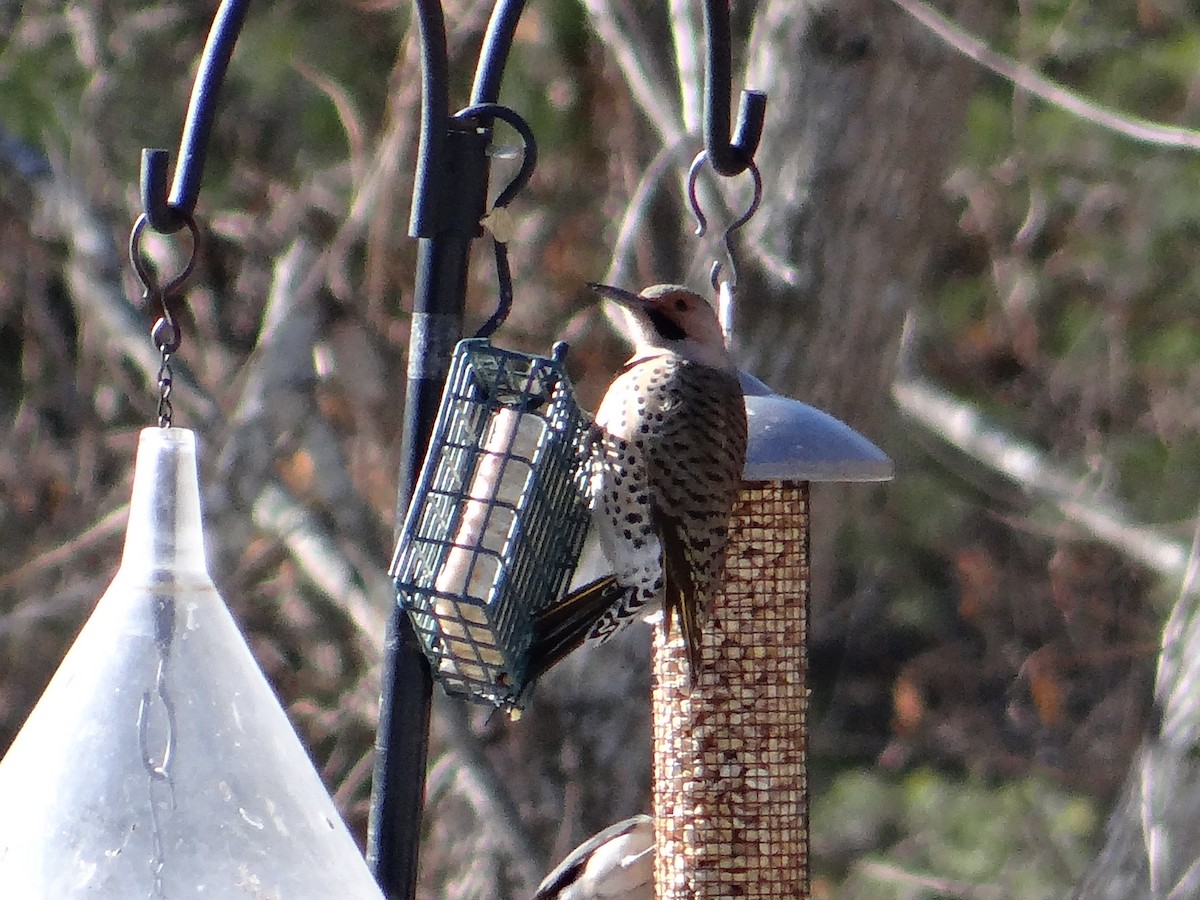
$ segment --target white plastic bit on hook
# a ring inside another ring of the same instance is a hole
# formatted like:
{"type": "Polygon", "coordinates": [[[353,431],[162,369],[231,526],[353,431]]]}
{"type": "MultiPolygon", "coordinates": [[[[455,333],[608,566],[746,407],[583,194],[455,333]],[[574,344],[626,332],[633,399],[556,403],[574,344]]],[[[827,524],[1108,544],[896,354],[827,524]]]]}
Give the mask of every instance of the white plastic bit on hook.
{"type": "Polygon", "coordinates": [[[491,233],[495,240],[501,243],[509,243],[515,235],[516,227],[516,221],[513,215],[506,207],[496,206],[481,220],[481,225],[491,233]]]}
{"type": "Polygon", "coordinates": [[[726,345],[732,348],[733,336],[733,307],[734,303],[733,288],[729,281],[720,281],[717,287],[718,301],[718,317],[725,339],[726,345]]]}

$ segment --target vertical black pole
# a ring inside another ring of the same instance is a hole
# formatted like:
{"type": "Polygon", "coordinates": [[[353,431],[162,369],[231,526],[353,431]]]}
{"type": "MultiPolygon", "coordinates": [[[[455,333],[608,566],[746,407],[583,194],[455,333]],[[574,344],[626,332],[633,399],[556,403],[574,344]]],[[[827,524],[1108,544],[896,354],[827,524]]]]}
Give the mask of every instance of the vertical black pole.
{"type": "MultiPolygon", "coordinates": [[[[416,0],[423,72],[422,133],[409,233],[420,239],[411,328],[401,470],[398,481],[397,528],[403,523],[408,501],[427,448],[454,345],[461,336],[471,241],[481,233],[480,222],[487,209],[489,122],[450,119],[448,109],[448,66],[443,15],[437,0],[416,0]]],[[[397,605],[388,623],[368,843],[368,862],[387,900],[410,900],[415,896],[432,693],[431,672],[407,616],[397,605]]],[[[496,101],[504,65],[524,0],[497,0],[477,71],[472,103],[496,101]]]]}
{"type": "MultiPolygon", "coordinates": [[[[446,132],[444,148],[445,183],[455,185],[454,203],[446,209],[445,224],[433,238],[421,238],[411,327],[402,466],[399,479],[398,522],[402,521],[433,425],[453,347],[461,335],[469,248],[478,231],[486,200],[488,135],[471,124],[446,132]]],[[[386,644],[368,858],[388,900],[407,900],[415,895],[418,849],[432,689],[431,672],[405,612],[396,605],[391,618],[386,644]]]]}
{"type": "MultiPolygon", "coordinates": [[[[444,20],[439,0],[416,0],[414,5],[419,32],[423,81],[421,137],[415,183],[410,233],[420,238],[417,281],[410,341],[401,469],[398,476],[397,529],[402,523],[437,399],[437,370],[446,363],[426,357],[434,335],[441,333],[443,344],[451,342],[460,329],[461,307],[455,305],[453,292],[439,296],[432,288],[441,281],[437,276],[438,235],[441,230],[445,133],[448,121],[448,65],[444,20]]],[[[405,613],[394,604],[385,639],[380,705],[367,844],[367,862],[387,900],[410,900],[415,896],[432,693],[432,675],[405,613]]],[[[465,261],[458,266],[465,273],[465,261]]]]}
{"type": "MultiPolygon", "coordinates": [[[[404,406],[404,447],[400,474],[397,522],[401,522],[430,437],[452,351],[462,332],[462,307],[467,288],[467,257],[484,211],[487,189],[487,134],[472,124],[445,133],[443,165],[447,184],[455,185],[455,206],[447,211],[449,221],[431,238],[420,238],[408,363],[408,389],[404,406]]],[[[407,900],[416,894],[416,875],[433,683],[428,663],[422,654],[406,612],[397,606],[392,611],[384,654],[383,694],[380,700],[371,817],[367,857],[388,900],[407,900]]]]}

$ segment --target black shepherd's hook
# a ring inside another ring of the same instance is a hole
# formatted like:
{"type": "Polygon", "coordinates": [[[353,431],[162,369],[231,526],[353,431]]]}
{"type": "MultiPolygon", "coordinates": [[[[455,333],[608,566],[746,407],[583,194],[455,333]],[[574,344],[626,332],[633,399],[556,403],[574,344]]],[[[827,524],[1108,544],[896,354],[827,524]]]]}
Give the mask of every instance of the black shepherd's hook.
{"type": "MultiPolygon", "coordinates": [[[[398,484],[397,524],[402,522],[437,415],[452,348],[460,337],[471,246],[486,208],[489,161],[487,150],[491,120],[503,115],[482,105],[495,103],[525,0],[496,0],[478,61],[469,102],[477,108],[473,123],[456,120],[449,113],[450,78],[444,16],[440,0],[412,0],[418,29],[422,77],[421,131],[409,227],[410,236],[418,239],[416,276],[412,301],[412,334],[404,412],[404,441],[398,484]]],[[[370,816],[367,839],[368,864],[389,900],[410,900],[415,897],[432,697],[432,675],[406,611],[395,603],[389,623],[383,670],[370,816]]],[[[521,174],[498,198],[506,202],[522,186],[521,174]]],[[[532,169],[528,142],[523,170],[532,169]]]]}
{"type": "Polygon", "coordinates": [[[737,123],[732,143],[730,137],[730,117],[732,90],[731,64],[731,26],[728,0],[704,0],[704,15],[707,49],[704,116],[705,147],[713,169],[721,176],[735,176],[746,170],[752,162],[761,138],[765,117],[766,95],[758,91],[742,90],[737,123]]]}
{"type": "Polygon", "coordinates": [[[250,0],[223,0],[212,25],[194,85],[179,151],[173,186],[169,198],[167,192],[169,152],[161,149],[144,149],[142,157],[141,196],[145,217],[150,226],[160,233],[171,234],[188,225],[199,193],[207,147],[215,114],[217,96],[250,0]]]}

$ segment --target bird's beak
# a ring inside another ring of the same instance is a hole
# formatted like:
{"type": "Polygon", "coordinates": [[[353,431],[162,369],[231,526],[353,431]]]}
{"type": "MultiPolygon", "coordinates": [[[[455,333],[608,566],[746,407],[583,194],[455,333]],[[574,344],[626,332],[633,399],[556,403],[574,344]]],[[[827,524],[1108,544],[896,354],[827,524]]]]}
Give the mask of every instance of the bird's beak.
{"type": "Polygon", "coordinates": [[[588,283],[588,286],[602,297],[612,300],[626,308],[635,309],[645,304],[645,300],[637,294],[618,287],[597,283],[588,283]]]}

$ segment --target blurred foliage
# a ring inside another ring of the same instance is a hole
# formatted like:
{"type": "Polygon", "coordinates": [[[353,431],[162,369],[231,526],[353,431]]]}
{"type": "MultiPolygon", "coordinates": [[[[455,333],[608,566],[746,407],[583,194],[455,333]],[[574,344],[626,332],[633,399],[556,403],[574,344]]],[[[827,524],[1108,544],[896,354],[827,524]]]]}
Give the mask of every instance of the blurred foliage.
{"type": "MultiPolygon", "coordinates": [[[[1157,633],[1176,592],[1016,488],[900,422],[883,444],[897,462],[898,476],[864,517],[864,530],[838,545],[845,583],[834,593],[855,595],[831,685],[817,688],[819,722],[833,724],[834,744],[816,746],[818,772],[855,752],[900,774],[921,759],[963,764],[988,782],[962,781],[948,771],[887,778],[865,774],[817,779],[813,845],[825,897],[1063,897],[1077,878],[1146,720],[1157,633]],[[1070,818],[1036,833],[1071,835],[1044,857],[1014,843],[1030,821],[1055,819],[1070,818]],[[1074,790],[1056,795],[1043,783],[989,781],[1022,772],[1024,758],[1074,790]],[[886,748],[870,740],[862,726],[888,708],[894,733],[886,748]],[[938,890],[897,874],[942,877],[959,885],[938,890]],[[896,868],[855,871],[864,854],[896,868]],[[1025,805],[1043,793],[1062,813],[1025,805]],[[921,798],[938,798],[933,817],[922,816],[921,798]],[[1005,712],[996,718],[977,714],[992,704],[1005,712]]],[[[945,184],[960,227],[939,252],[918,321],[913,368],[971,403],[1008,431],[1079,473],[1081,498],[1097,490],[1120,499],[1134,518],[1188,543],[1200,493],[1196,391],[1200,376],[1196,207],[1200,159],[1192,152],[1135,142],[1024,94],[996,76],[985,76],[973,97],[957,163],[945,184]]],[[[1200,34],[1200,14],[1191,3],[1092,4],[1032,2],[1015,7],[991,44],[1084,96],[1132,116],[1190,128],[1200,125],[1194,50],[1200,34]]]]}
{"type": "MultiPolygon", "coordinates": [[[[814,646],[814,840],[818,897],[1062,896],[1081,871],[1147,718],[1156,639],[1173,590],[1004,482],[899,421],[879,441],[899,464],[895,483],[862,491],[865,521],[838,534],[833,591],[845,604],[816,613],[830,637],[814,646]],[[951,893],[949,883],[977,885],[979,894],[951,893]]],[[[983,77],[944,190],[959,227],[936,243],[918,314],[915,368],[1081,475],[1081,493],[1103,486],[1143,520],[1187,541],[1200,490],[1200,318],[1194,300],[1200,290],[1200,157],[1133,142],[983,77]]],[[[322,385],[324,408],[345,429],[356,480],[383,527],[390,528],[413,260],[406,222],[419,100],[407,2],[283,2],[253,6],[223,93],[201,201],[209,237],[182,355],[227,412],[237,398],[237,374],[253,346],[273,261],[300,232],[339,247],[322,299],[330,330],[363,366],[322,385]],[[337,244],[375,145],[396,133],[366,224],[337,244]]],[[[136,375],[108,359],[102,340],[79,325],[61,271],[67,254],[61,237],[42,235],[16,179],[0,178],[0,415],[0,746],[13,734],[116,564],[120,528],[78,538],[124,502],[135,429],[148,422],[153,399],[136,375]],[[69,567],[45,564],[43,555],[76,541],[69,567]]],[[[529,5],[506,73],[504,98],[533,124],[543,156],[525,195],[513,255],[518,300],[501,340],[539,350],[568,335],[583,397],[593,403],[620,353],[581,286],[604,270],[618,219],[645,163],[657,148],[590,28],[583,3],[560,0],[529,5]]],[[[122,0],[62,4],[36,0],[0,9],[0,129],[35,146],[88,194],[120,248],[135,214],[141,147],[175,146],[214,2],[143,4],[122,0]]],[[[307,587],[277,545],[250,540],[223,588],[255,649],[360,834],[366,817],[362,756],[370,750],[373,711],[369,665],[346,625],[307,587]]],[[[1200,127],[1200,10],[1173,0],[1028,2],[1006,5],[994,45],[1085,96],[1143,118],[1200,127]]],[[[563,794],[605,799],[608,784],[565,789],[538,776],[582,777],[591,735],[568,739],[542,770],[530,761],[523,812],[546,847],[562,848],[572,826],[597,828],[636,809],[573,808],[569,827],[563,794]]],[[[465,104],[488,4],[448,3],[455,104],[465,104]]],[[[495,305],[490,252],[481,247],[472,269],[468,329],[495,305]]],[[[455,852],[430,852],[425,863],[451,896],[474,896],[455,852]]],[[[543,741],[476,722],[490,751],[511,761],[543,741]]],[[[493,180],[502,184],[513,163],[498,159],[493,180]]]]}
{"type": "Polygon", "coordinates": [[[1044,780],[1031,778],[993,786],[974,779],[965,783],[922,768],[895,780],[860,772],[842,774],[815,797],[813,818],[829,823],[814,839],[813,852],[831,867],[816,877],[814,898],[836,897],[857,900],[927,900],[951,895],[1046,900],[1057,897],[1088,861],[1092,834],[1101,820],[1095,804],[1044,780]],[[881,843],[893,843],[885,858],[874,851],[881,843]],[[1027,826],[1032,821],[1039,823],[1036,831],[1027,826]]]}

